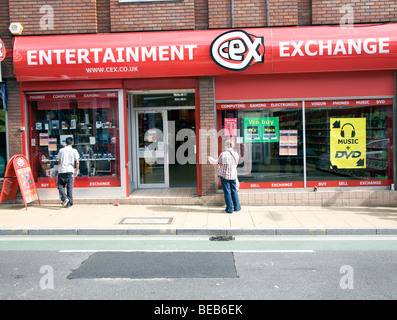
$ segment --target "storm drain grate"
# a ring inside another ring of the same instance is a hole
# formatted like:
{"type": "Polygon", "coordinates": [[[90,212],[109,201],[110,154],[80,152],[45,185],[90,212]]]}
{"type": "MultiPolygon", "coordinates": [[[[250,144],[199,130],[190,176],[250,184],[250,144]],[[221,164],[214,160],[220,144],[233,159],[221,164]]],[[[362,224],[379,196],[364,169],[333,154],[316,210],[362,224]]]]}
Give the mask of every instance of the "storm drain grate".
{"type": "Polygon", "coordinates": [[[119,224],[167,224],[171,224],[173,220],[173,218],[165,217],[126,217],[128,218],[123,218],[119,224]]]}

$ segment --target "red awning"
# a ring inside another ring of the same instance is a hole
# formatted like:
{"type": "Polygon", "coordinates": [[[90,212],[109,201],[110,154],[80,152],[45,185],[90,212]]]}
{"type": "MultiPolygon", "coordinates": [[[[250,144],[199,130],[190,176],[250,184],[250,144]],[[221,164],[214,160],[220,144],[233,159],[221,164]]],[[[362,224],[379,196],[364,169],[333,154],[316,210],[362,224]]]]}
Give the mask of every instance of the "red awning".
{"type": "Polygon", "coordinates": [[[378,70],[397,70],[397,23],[384,24],[362,25],[351,28],[335,26],[292,27],[278,28],[257,28],[242,30],[207,30],[164,32],[130,33],[15,37],[13,47],[15,71],[18,81],[84,80],[89,79],[131,79],[136,78],[247,74],[299,73],[316,72],[378,70]]]}

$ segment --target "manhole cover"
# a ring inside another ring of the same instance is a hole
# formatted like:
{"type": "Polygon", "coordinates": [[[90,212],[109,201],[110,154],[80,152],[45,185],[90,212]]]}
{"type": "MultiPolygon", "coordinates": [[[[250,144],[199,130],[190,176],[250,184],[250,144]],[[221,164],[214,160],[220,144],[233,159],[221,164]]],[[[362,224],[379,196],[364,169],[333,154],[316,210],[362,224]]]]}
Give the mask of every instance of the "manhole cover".
{"type": "Polygon", "coordinates": [[[126,217],[128,218],[123,218],[120,223],[121,224],[171,224],[173,220],[173,218],[165,217],[155,217],[157,218],[151,217],[145,217],[139,218],[136,217],[132,218],[126,217]]]}

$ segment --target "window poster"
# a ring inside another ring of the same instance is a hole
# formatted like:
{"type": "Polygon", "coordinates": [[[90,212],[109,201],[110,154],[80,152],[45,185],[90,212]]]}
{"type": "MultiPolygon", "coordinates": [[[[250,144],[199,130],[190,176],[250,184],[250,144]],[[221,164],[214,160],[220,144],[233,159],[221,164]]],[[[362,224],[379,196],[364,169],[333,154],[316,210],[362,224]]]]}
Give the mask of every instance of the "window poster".
{"type": "Polygon", "coordinates": [[[49,138],[48,141],[48,151],[57,151],[57,138],[49,138]]]}
{"type": "Polygon", "coordinates": [[[279,133],[279,155],[290,156],[294,156],[298,155],[298,131],[296,130],[280,130],[279,133]]]}
{"type": "Polygon", "coordinates": [[[330,161],[332,166],[343,169],[352,168],[366,168],[366,118],[330,118],[330,161]]]}
{"type": "Polygon", "coordinates": [[[236,137],[237,135],[237,118],[225,118],[224,121],[224,132],[225,136],[232,137],[236,137]]]}
{"type": "Polygon", "coordinates": [[[48,146],[48,140],[49,138],[48,133],[40,133],[39,136],[39,145],[42,146],[48,146]]]}
{"type": "Polygon", "coordinates": [[[244,138],[245,142],[279,142],[279,117],[265,117],[263,118],[244,118],[244,138]]]}
{"type": "Polygon", "coordinates": [[[155,129],[151,129],[147,131],[147,141],[150,142],[156,142],[157,138],[157,130],[155,129]]]}

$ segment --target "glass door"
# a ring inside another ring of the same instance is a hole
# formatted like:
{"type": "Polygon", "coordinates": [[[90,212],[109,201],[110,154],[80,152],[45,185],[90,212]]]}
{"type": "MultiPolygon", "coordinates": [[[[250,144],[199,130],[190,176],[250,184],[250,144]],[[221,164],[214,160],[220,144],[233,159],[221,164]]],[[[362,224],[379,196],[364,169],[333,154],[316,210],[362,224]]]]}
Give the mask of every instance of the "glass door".
{"type": "Polygon", "coordinates": [[[164,111],[137,111],[136,114],[137,127],[138,181],[138,188],[169,188],[169,182],[167,147],[167,112],[163,110],[164,111]]]}

